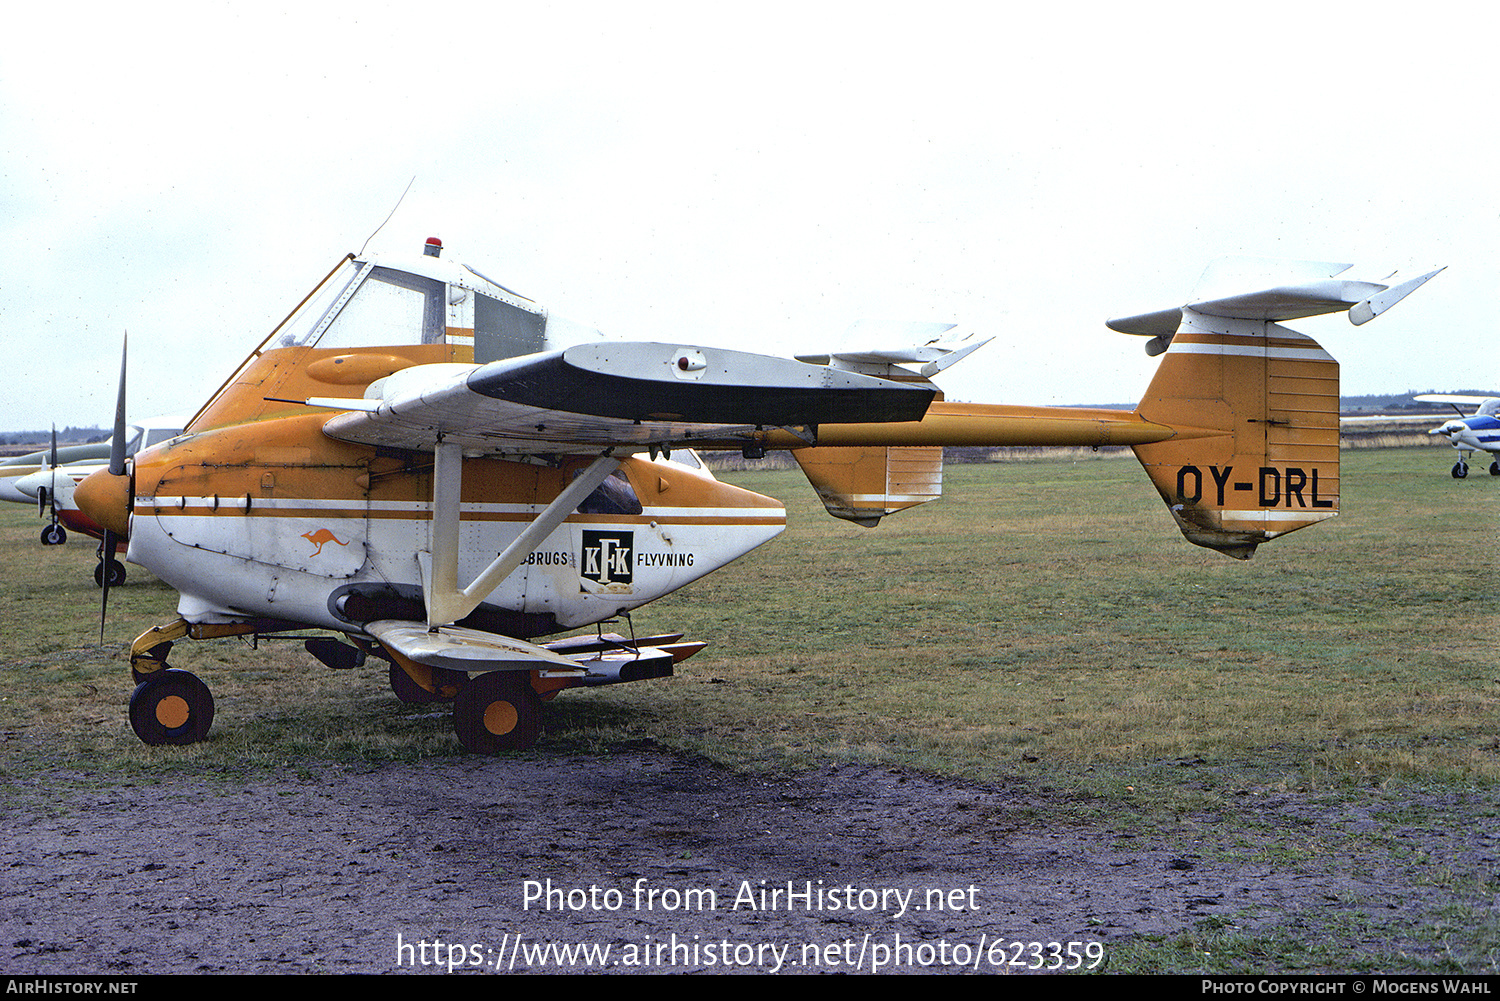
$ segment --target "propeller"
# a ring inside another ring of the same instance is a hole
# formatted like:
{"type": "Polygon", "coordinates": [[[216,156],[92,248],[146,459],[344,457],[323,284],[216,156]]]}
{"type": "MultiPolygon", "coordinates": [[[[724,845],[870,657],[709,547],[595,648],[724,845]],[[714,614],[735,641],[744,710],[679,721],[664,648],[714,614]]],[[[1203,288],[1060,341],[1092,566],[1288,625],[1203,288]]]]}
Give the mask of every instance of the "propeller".
{"type": "MultiPolygon", "coordinates": [[[[128,331],[122,341],[122,356],[118,388],[116,409],[108,470],[111,476],[124,476],[126,472],[125,464],[126,434],[126,362],[128,346],[128,331]]],[[[108,595],[112,574],[112,565],[115,561],[116,538],[109,528],[105,526],[101,542],[102,572],[101,590],[100,643],[104,643],[108,595]]],[[[127,498],[132,491],[127,491],[127,498]]]]}
{"type": "Polygon", "coordinates": [[[37,487],[38,516],[44,518],[50,517],[49,523],[40,536],[43,545],[50,546],[62,544],[66,539],[66,531],[59,523],[56,500],[58,467],[57,435],[54,423],[52,430],[47,485],[37,487]]]}
{"type": "MultiPolygon", "coordinates": [[[[38,517],[46,517],[49,497],[55,496],[57,457],[57,440],[55,424],[52,424],[51,445],[49,457],[49,465],[51,473],[51,481],[49,487],[38,490],[38,517]]],[[[56,524],[55,503],[53,509],[52,522],[56,524]]]]}

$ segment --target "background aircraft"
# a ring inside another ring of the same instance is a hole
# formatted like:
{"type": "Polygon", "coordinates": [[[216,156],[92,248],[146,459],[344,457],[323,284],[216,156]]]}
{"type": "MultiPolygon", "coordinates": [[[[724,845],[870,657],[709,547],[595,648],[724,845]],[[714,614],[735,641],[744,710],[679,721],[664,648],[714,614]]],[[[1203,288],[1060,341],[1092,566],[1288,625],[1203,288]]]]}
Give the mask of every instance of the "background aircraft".
{"type": "MultiPolygon", "coordinates": [[[[1475,452],[1500,454],[1500,398],[1462,395],[1436,394],[1414,396],[1417,401],[1447,403],[1454,405],[1470,405],[1478,407],[1472,416],[1455,418],[1429,431],[1429,435],[1443,435],[1460,455],[1451,470],[1452,478],[1462,479],[1468,476],[1468,459],[1475,452]]],[[[1491,461],[1489,472],[1491,476],[1500,476],[1500,460],[1491,461]]]]}
{"type": "Polygon", "coordinates": [[[56,463],[67,464],[74,462],[107,460],[109,453],[109,442],[55,447],[56,459],[52,459],[52,450],[45,449],[22,455],[0,459],[0,500],[16,503],[36,504],[36,496],[18,489],[17,482],[56,463]]]}
{"type": "MultiPolygon", "coordinates": [[[[113,436],[104,442],[66,449],[54,447],[47,452],[33,453],[42,457],[41,469],[11,478],[7,485],[20,501],[37,504],[44,517],[51,517],[41,536],[43,546],[65,544],[68,529],[102,540],[104,530],[80,511],[74,501],[75,486],[91,474],[107,467],[113,440],[113,436]]],[[[187,418],[179,415],[152,417],[124,427],[125,455],[132,456],[139,450],[168,440],[182,433],[187,418]]],[[[107,578],[112,585],[123,583],[127,574],[112,550],[108,555],[100,545],[100,565],[95,570],[95,583],[102,586],[107,578]]],[[[28,463],[33,456],[22,456],[28,463]]],[[[18,462],[17,468],[26,468],[18,462]]]]}
{"type": "Polygon", "coordinates": [[[386,658],[395,692],[407,699],[453,698],[455,731],[466,749],[489,753],[531,745],[540,733],[542,700],[565,688],[659,678],[702,646],[674,635],[630,640],[603,632],[551,641],[543,638],[613,620],[734,560],[782,531],[786,512],[778,501],[717,481],[695,450],[791,451],[832,515],[864,525],[940,496],[943,445],[1131,445],[1188,541],[1244,560],[1262,543],[1336,515],[1339,495],[1338,364],[1314,341],[1277,321],[1341,311],[1363,324],[1436,274],[1368,281],[1346,277],[1347,264],[1239,262],[1211,267],[1191,304],[1110,322],[1114,329],[1145,336],[1162,361],[1137,411],[946,403],[929,377],[976,346],[930,328],[916,347],[843,350],[801,361],[680,342],[617,342],[564,319],[441,254],[434,239],[423,256],[401,261],[346,257],[195,415],[182,436],[111,463],[78,486],[76,502],[111,537],[129,535],[128,556],[180,591],[179,619],[147,631],[132,644],[131,725],[146,743],[189,743],[207,735],[215,707],[206,684],[167,663],[173,641],[320,628],[344,637],[308,639],[307,650],[332,668],[386,658]]]}
{"type": "MultiPolygon", "coordinates": [[[[74,483],[108,463],[111,447],[111,438],[100,442],[43,449],[23,455],[0,459],[0,500],[34,505],[38,500],[37,479],[28,479],[24,490],[19,483],[36,473],[49,470],[55,465],[67,468],[74,483]]],[[[186,417],[173,415],[155,417],[126,425],[126,455],[133,455],[141,448],[151,446],[181,433],[186,417]]]]}

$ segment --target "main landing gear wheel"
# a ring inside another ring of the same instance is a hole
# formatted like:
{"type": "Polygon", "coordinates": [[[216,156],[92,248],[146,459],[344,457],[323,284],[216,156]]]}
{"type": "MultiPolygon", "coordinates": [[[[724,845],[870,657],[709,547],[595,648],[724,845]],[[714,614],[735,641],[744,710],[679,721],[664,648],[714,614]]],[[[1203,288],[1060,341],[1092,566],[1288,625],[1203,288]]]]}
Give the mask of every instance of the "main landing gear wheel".
{"type": "Polygon", "coordinates": [[[51,524],[43,529],[41,535],[41,543],[45,546],[52,546],[64,544],[67,536],[66,530],[60,525],[56,524],[51,524]]]}
{"type": "Polygon", "coordinates": [[[432,681],[438,688],[439,692],[431,692],[421,687],[400,665],[392,663],[389,673],[390,687],[399,700],[407,704],[421,704],[454,701],[454,693],[467,683],[467,677],[464,673],[440,668],[432,668],[432,681]]]}
{"type": "Polygon", "coordinates": [[[389,682],[391,690],[401,702],[408,704],[422,704],[437,701],[437,696],[418,685],[399,664],[392,663],[389,672],[389,682]]]}
{"type": "Polygon", "coordinates": [[[100,562],[94,573],[94,578],[97,586],[103,588],[105,581],[105,573],[109,574],[108,580],[109,586],[114,587],[122,585],[126,579],[126,572],[122,564],[114,559],[109,559],[100,562]]]}
{"type": "Polygon", "coordinates": [[[143,742],[152,746],[189,744],[204,740],[211,726],[214,715],[214,702],[208,687],[196,676],[184,670],[166,669],[152,674],[137,687],[130,701],[129,712],[132,727],[143,742]]]}
{"type": "Polygon", "coordinates": [[[1489,468],[1490,475],[1495,476],[1500,476],[1500,460],[1498,460],[1493,462],[1489,468]]]}
{"type": "Polygon", "coordinates": [[[1468,466],[1461,460],[1452,467],[1451,474],[1454,479],[1465,479],[1468,473],[1468,466]]]}
{"type": "Polygon", "coordinates": [[[476,676],[458,692],[454,705],[454,728],[461,743],[469,752],[492,755],[506,751],[526,749],[534,745],[540,735],[542,710],[541,701],[531,686],[529,671],[497,671],[476,676]]]}

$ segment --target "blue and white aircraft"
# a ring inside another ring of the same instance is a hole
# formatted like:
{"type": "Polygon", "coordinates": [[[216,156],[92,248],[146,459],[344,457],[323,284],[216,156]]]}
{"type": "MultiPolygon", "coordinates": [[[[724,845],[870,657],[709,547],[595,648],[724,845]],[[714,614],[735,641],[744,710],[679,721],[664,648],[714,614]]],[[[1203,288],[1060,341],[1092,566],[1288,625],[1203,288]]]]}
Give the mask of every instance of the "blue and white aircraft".
{"type": "MultiPolygon", "coordinates": [[[[1463,405],[1478,406],[1473,416],[1453,418],[1427,433],[1431,435],[1443,435],[1460,454],[1451,471],[1452,478],[1463,479],[1468,475],[1468,459],[1475,451],[1500,455],[1500,397],[1487,397],[1463,395],[1429,394],[1415,396],[1416,401],[1446,403],[1456,406],[1463,405]]],[[[1493,476],[1500,476],[1500,458],[1490,464],[1489,473],[1493,476]]]]}

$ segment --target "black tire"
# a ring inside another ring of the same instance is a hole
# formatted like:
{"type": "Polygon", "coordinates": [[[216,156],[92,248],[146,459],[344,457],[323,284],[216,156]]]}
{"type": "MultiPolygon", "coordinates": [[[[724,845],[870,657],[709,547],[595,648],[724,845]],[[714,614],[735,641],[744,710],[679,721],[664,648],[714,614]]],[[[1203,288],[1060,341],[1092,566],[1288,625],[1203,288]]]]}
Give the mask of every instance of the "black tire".
{"type": "Polygon", "coordinates": [[[438,701],[438,696],[417,684],[399,664],[392,663],[389,672],[389,683],[392,691],[401,702],[408,704],[423,704],[438,701]]]}
{"type": "Polygon", "coordinates": [[[444,694],[445,689],[459,690],[466,682],[466,675],[459,672],[438,668],[432,668],[433,683],[439,688],[439,692],[431,692],[421,687],[398,664],[392,663],[389,673],[389,683],[393,693],[405,704],[421,704],[454,701],[453,695],[444,694]]]}
{"type": "Polygon", "coordinates": [[[1500,476],[1500,460],[1495,461],[1494,460],[1489,468],[1490,475],[1495,476],[1500,476]]]}
{"type": "Polygon", "coordinates": [[[129,712],[132,727],[142,741],[151,746],[192,744],[204,740],[212,724],[215,710],[213,698],[207,686],[192,673],[175,669],[167,669],[154,673],[138,685],[130,701],[129,712]]]}
{"type": "Polygon", "coordinates": [[[67,534],[65,529],[60,524],[50,524],[41,531],[41,543],[45,546],[52,546],[61,545],[66,542],[67,534]]]}
{"type": "Polygon", "coordinates": [[[1451,474],[1454,479],[1465,479],[1468,473],[1468,467],[1464,462],[1459,461],[1452,467],[1451,474]]]}
{"type": "Polygon", "coordinates": [[[499,671],[478,675],[462,687],[454,702],[454,727],[461,744],[472,753],[491,755],[530,748],[540,736],[542,710],[541,701],[531,686],[529,671],[499,671]]]}
{"type": "Polygon", "coordinates": [[[110,575],[108,584],[112,587],[118,587],[124,583],[127,575],[123,565],[118,560],[110,559],[106,561],[101,561],[96,568],[94,575],[96,586],[104,587],[104,575],[107,567],[110,575]]]}

